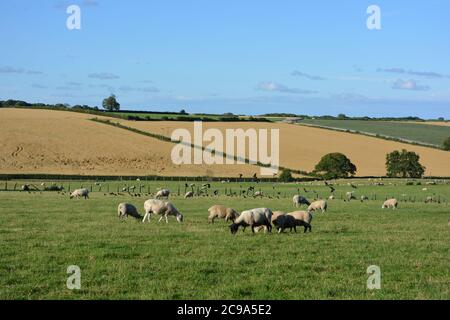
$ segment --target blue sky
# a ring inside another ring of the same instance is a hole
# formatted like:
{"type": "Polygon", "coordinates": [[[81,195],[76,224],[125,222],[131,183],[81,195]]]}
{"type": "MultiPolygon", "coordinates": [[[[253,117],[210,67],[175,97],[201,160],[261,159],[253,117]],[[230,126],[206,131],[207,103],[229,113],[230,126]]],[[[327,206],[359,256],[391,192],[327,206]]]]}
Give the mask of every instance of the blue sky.
{"type": "Polygon", "coordinates": [[[114,92],[125,109],[178,111],[183,108],[190,112],[259,114],[270,112],[284,112],[313,115],[346,113],[350,115],[443,117],[450,118],[450,1],[375,1],[352,0],[342,1],[254,1],[220,0],[149,1],[95,0],[61,1],[2,0],[0,4],[0,44],[0,99],[21,99],[34,102],[100,105],[103,98],[114,92]],[[66,9],[71,3],[81,7],[81,30],[67,30],[66,25],[66,9]],[[367,6],[377,4],[381,10],[381,30],[367,30],[367,6]]]}

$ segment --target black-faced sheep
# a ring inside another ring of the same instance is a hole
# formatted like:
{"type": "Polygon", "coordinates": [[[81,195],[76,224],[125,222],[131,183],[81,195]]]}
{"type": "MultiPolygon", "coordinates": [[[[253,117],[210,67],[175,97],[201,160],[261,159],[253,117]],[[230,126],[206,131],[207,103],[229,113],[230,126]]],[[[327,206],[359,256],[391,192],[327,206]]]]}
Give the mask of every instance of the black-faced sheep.
{"type": "Polygon", "coordinates": [[[298,207],[303,204],[308,205],[308,207],[311,203],[304,197],[299,195],[295,195],[293,198],[293,205],[294,207],[298,207]]]}

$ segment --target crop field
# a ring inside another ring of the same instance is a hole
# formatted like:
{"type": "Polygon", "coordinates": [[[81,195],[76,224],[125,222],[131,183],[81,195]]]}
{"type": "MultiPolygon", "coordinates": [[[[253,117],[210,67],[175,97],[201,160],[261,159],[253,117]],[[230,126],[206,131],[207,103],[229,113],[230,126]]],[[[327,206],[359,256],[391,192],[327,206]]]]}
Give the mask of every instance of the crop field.
{"type": "Polygon", "coordinates": [[[41,188],[52,185],[53,181],[16,181],[0,182],[0,243],[0,299],[302,299],[450,299],[449,244],[450,181],[437,181],[435,185],[423,180],[412,181],[406,185],[406,180],[382,180],[383,186],[373,185],[380,180],[358,180],[333,181],[336,199],[330,201],[327,213],[314,213],[311,233],[260,233],[252,234],[249,229],[232,236],[225,221],[207,224],[207,209],[214,204],[224,204],[239,211],[257,207],[267,207],[273,210],[293,211],[291,197],[298,192],[311,200],[317,197],[328,197],[331,190],[321,182],[295,184],[251,183],[211,183],[207,196],[183,199],[185,190],[196,190],[203,182],[153,181],[65,181],[53,183],[64,186],[65,192],[20,192],[20,186],[26,183],[41,188]],[[170,199],[185,217],[181,225],[172,217],[167,224],[153,218],[150,224],[131,219],[120,221],[117,217],[117,205],[121,202],[133,203],[142,212],[143,202],[154,195],[158,187],[168,187],[172,192],[170,199]],[[70,290],[66,288],[67,268],[72,264],[81,268],[81,290],[70,290]],[[381,290],[368,290],[366,270],[372,264],[381,268],[381,290]],[[67,192],[81,186],[91,189],[90,199],[69,199],[67,192]],[[400,201],[398,210],[381,210],[381,204],[386,198],[394,196],[400,201]],[[345,202],[341,199],[347,191],[354,191],[357,198],[366,194],[370,200],[345,202]],[[246,192],[250,186],[263,192],[264,198],[255,198],[246,192]],[[426,196],[434,196],[434,203],[423,203],[426,196]]]}
{"type": "Polygon", "coordinates": [[[423,123],[400,122],[384,121],[343,120],[322,120],[306,119],[299,122],[301,123],[324,127],[325,127],[356,131],[396,138],[427,144],[438,146],[442,146],[443,141],[450,136],[450,127],[447,125],[434,125],[423,123]]]}

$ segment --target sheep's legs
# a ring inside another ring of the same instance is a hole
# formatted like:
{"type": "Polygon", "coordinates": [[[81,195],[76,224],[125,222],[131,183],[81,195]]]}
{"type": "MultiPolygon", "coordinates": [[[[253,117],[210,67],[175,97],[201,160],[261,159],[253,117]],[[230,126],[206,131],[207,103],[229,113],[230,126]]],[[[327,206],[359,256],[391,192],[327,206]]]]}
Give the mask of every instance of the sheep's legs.
{"type": "Polygon", "coordinates": [[[162,215],[158,221],[158,223],[162,221],[161,220],[165,217],[163,216],[162,215]]]}
{"type": "Polygon", "coordinates": [[[166,214],[165,217],[166,223],[168,223],[168,216],[166,214]]]}

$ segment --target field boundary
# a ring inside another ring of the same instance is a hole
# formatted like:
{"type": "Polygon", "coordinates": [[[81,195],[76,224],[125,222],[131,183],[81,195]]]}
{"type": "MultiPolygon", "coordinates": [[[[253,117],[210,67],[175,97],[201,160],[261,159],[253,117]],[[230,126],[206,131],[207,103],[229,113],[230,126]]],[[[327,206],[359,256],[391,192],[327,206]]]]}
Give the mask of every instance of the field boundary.
{"type": "Polygon", "coordinates": [[[347,129],[329,126],[320,125],[307,123],[302,123],[298,122],[293,125],[299,125],[307,127],[317,128],[322,129],[347,133],[366,136],[385,140],[409,144],[412,145],[426,147],[436,149],[443,151],[448,151],[438,145],[406,139],[382,134],[378,134],[374,133],[351,129],[347,129]]]}

